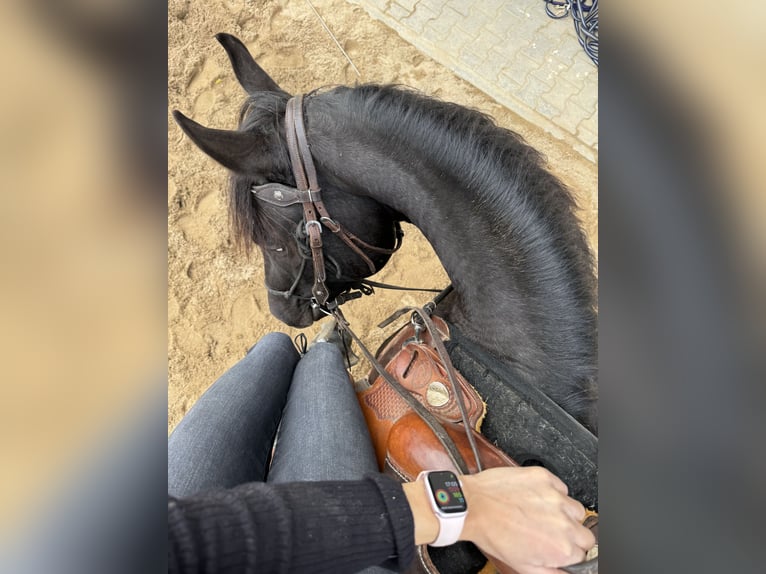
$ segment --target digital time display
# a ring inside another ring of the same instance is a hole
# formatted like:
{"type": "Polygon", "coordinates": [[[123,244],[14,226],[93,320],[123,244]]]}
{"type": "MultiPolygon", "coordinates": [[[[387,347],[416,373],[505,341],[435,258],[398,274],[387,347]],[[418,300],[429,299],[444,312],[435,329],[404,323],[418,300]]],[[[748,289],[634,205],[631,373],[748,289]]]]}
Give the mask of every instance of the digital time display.
{"type": "Polygon", "coordinates": [[[459,513],[467,510],[466,502],[461,489],[460,484],[455,474],[450,471],[429,472],[427,479],[434,499],[439,510],[445,513],[459,513]]]}

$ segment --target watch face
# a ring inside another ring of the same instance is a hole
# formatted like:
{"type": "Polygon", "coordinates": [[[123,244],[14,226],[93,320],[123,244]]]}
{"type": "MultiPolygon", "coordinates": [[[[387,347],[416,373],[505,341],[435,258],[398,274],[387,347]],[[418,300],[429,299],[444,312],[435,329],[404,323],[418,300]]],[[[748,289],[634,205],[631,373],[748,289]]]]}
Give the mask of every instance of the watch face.
{"type": "Polygon", "coordinates": [[[455,474],[450,471],[438,471],[427,474],[427,480],[435,502],[440,511],[446,513],[459,513],[467,511],[467,506],[458,480],[455,474]]]}

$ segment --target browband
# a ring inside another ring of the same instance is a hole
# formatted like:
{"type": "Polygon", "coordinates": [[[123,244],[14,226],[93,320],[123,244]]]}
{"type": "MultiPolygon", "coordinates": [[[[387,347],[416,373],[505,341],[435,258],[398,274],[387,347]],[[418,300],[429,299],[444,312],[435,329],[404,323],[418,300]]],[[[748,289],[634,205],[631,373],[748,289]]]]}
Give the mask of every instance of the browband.
{"type": "Polygon", "coordinates": [[[300,203],[315,202],[321,200],[321,191],[306,190],[302,190],[280,183],[268,183],[251,187],[251,191],[255,194],[257,198],[275,206],[284,207],[300,203]]]}

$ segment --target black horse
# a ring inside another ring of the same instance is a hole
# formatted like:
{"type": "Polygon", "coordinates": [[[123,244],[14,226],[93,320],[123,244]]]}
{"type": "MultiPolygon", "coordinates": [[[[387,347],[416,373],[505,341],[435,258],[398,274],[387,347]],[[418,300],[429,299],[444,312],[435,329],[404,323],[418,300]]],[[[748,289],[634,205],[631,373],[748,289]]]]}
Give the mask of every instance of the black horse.
{"type": "MultiPolygon", "coordinates": [[[[455,288],[436,310],[468,340],[500,361],[513,377],[540,390],[594,433],[597,427],[596,338],[596,298],[593,260],[577,218],[572,194],[545,168],[542,156],[515,133],[497,126],[487,115],[395,86],[362,85],[314,92],[303,98],[306,131],[325,205],[335,220],[370,245],[391,249],[395,245],[399,220],[415,224],[431,243],[455,288]]],[[[239,40],[225,33],[217,36],[230,57],[236,76],[248,94],[236,131],[208,129],[174,111],[176,121],[201,150],[231,170],[230,215],[239,240],[257,244],[263,253],[271,313],[294,327],[306,327],[319,317],[310,303],[313,274],[307,257],[301,205],[278,207],[257,199],[250,188],[272,181],[295,187],[285,140],[284,117],[288,95],[260,68],[239,40]]],[[[331,299],[371,273],[368,263],[330,232],[323,235],[331,299]]],[[[391,255],[370,250],[367,254],[379,270],[391,255]]]]}

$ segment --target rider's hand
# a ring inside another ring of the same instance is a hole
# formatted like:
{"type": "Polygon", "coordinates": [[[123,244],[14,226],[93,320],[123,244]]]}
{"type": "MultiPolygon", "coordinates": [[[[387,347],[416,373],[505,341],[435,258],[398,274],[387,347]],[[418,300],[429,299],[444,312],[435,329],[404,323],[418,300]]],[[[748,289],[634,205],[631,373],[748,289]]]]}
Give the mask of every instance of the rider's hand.
{"type": "Polygon", "coordinates": [[[536,574],[560,572],[557,568],[583,561],[586,551],[595,545],[595,536],[581,524],[585,517],[585,509],[579,502],[567,496],[567,487],[563,482],[545,469],[538,467],[489,469],[478,474],[460,476],[468,508],[465,524],[460,538],[474,543],[486,553],[513,568],[520,574],[536,574]]]}

